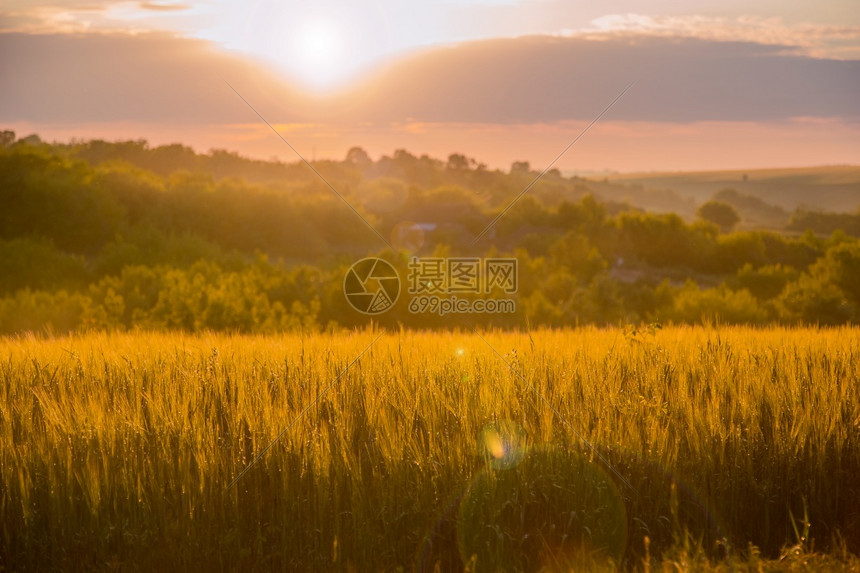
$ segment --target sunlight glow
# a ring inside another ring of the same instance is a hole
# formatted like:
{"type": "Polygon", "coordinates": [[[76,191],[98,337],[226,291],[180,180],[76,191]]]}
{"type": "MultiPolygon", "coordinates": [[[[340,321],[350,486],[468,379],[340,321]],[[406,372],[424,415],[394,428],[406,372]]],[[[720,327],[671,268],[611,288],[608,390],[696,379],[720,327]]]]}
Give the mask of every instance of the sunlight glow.
{"type": "Polygon", "coordinates": [[[260,57],[279,72],[283,72],[287,81],[295,86],[317,92],[329,92],[348,83],[369,66],[391,51],[388,17],[376,4],[351,3],[344,0],[322,0],[312,3],[303,3],[292,0],[254,0],[232,12],[241,25],[230,27],[219,33],[211,32],[207,37],[231,49],[260,57]]]}
{"type": "Polygon", "coordinates": [[[289,46],[291,54],[287,54],[288,59],[292,61],[297,72],[309,82],[317,86],[322,86],[330,82],[343,56],[339,31],[333,23],[323,20],[315,20],[301,25],[295,33],[289,46]]]}

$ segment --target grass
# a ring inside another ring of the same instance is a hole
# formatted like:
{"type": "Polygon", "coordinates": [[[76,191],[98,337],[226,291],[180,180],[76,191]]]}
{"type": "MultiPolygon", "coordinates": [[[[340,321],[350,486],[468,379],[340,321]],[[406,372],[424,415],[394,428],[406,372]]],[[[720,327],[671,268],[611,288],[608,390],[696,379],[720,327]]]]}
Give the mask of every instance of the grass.
{"type": "Polygon", "coordinates": [[[858,570],[860,561],[860,428],[860,329],[773,329],[672,327],[661,330],[584,329],[525,333],[384,333],[351,368],[345,369],[379,334],[371,331],[261,337],[146,333],[0,338],[0,569],[276,570],[578,570],[591,567],[648,570],[858,570]],[[230,488],[231,482],[280,435],[280,439],[230,488]]]}

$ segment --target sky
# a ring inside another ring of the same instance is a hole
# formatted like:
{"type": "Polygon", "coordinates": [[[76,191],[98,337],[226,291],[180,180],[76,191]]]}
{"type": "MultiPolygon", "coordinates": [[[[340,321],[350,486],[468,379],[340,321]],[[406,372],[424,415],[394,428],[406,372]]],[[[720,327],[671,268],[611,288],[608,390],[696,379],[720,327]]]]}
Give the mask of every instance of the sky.
{"type": "Polygon", "coordinates": [[[307,157],[342,157],[350,146],[360,145],[376,156],[401,148],[442,157],[459,151],[497,168],[525,158],[537,166],[548,163],[626,88],[632,86],[558,163],[565,171],[642,171],[805,166],[860,163],[860,6],[855,0],[827,0],[815,3],[786,0],[605,1],[547,0],[384,0],[254,1],[118,2],[110,0],[0,0],[0,83],[11,88],[0,102],[0,126],[53,138],[147,139],[154,144],[179,141],[200,149],[225,148],[256,156],[294,160],[290,150],[232,90],[236,90],[307,157]]]}

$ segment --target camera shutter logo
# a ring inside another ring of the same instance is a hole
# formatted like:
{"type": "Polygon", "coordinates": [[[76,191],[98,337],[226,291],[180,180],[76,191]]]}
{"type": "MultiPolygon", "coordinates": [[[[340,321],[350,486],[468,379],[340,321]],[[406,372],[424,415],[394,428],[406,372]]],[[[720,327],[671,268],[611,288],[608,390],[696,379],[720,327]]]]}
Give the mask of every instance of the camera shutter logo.
{"type": "Polygon", "coordinates": [[[370,315],[377,315],[386,311],[394,305],[399,298],[401,285],[399,276],[395,268],[385,260],[374,257],[369,257],[358,261],[349,268],[344,278],[343,290],[347,300],[352,307],[359,312],[370,315]]]}

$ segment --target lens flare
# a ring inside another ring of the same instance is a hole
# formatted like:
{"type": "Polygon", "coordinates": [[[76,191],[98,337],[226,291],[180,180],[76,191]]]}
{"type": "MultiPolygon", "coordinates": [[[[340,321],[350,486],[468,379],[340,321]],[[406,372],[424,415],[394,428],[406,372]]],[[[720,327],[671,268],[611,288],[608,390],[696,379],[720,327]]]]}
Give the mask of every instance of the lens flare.
{"type": "MultiPolygon", "coordinates": [[[[599,465],[577,452],[546,446],[531,449],[517,466],[504,471],[495,471],[490,466],[473,480],[459,506],[457,539],[462,561],[475,571],[520,570],[530,571],[547,570],[575,571],[622,561],[627,544],[628,533],[626,506],[610,475],[599,465]]],[[[489,433],[487,447],[503,458],[508,455],[506,441],[489,433]]]]}
{"type": "Polygon", "coordinates": [[[482,430],[479,437],[479,449],[481,454],[492,468],[502,470],[513,468],[521,462],[528,449],[528,437],[524,429],[515,422],[508,420],[502,420],[487,425],[482,430]]]}

